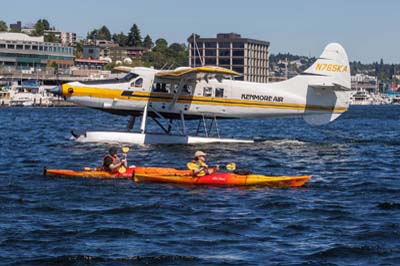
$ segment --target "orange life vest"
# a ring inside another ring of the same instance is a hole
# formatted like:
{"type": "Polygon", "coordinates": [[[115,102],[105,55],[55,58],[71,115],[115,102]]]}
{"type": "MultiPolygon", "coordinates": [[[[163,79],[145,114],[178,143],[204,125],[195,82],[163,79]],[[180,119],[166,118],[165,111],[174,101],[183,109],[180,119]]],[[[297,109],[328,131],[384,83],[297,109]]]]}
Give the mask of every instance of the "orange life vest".
{"type": "Polygon", "coordinates": [[[107,158],[111,158],[112,160],[112,164],[116,164],[120,163],[120,159],[118,157],[116,158],[112,156],[109,154],[108,154],[103,157],[102,164],[103,170],[107,171],[111,171],[110,167],[105,165],[105,161],[107,158]]]}

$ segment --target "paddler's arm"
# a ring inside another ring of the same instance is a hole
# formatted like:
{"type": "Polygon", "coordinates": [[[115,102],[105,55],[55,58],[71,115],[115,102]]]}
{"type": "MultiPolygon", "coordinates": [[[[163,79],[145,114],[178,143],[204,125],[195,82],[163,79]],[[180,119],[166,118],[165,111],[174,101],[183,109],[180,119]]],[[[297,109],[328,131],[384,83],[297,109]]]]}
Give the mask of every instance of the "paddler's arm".
{"type": "Polygon", "coordinates": [[[125,153],[123,153],[123,157],[121,161],[122,165],[120,166],[125,166],[123,167],[128,168],[127,164],[128,166],[127,159],[127,154],[125,153]]]}
{"type": "Polygon", "coordinates": [[[110,170],[113,172],[117,171],[120,167],[124,166],[126,169],[127,162],[125,157],[124,159],[120,160],[120,162],[119,163],[111,164],[109,166],[110,170]]]}
{"type": "Polygon", "coordinates": [[[201,172],[205,170],[204,167],[200,167],[196,164],[192,162],[191,162],[187,163],[187,165],[188,169],[193,171],[194,176],[196,176],[201,173],[201,172]]]}

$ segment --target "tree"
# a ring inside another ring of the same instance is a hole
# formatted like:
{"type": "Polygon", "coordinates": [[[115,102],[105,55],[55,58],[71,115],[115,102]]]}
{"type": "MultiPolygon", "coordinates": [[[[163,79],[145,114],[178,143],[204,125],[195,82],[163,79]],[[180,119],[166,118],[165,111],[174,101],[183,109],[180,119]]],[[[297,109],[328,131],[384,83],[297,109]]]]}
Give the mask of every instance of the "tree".
{"type": "Polygon", "coordinates": [[[106,40],[110,41],[111,39],[111,34],[108,28],[104,25],[102,27],[98,29],[94,29],[89,33],[87,35],[87,39],[98,40],[106,40]]]}
{"type": "Polygon", "coordinates": [[[8,28],[6,22],[2,21],[0,21],[0,32],[3,32],[8,30],[8,28]]]}
{"type": "Polygon", "coordinates": [[[74,54],[76,58],[82,58],[83,52],[84,41],[82,40],[78,41],[80,42],[76,42],[76,45],[75,49],[74,54]]]}
{"type": "Polygon", "coordinates": [[[48,19],[42,19],[41,22],[43,24],[44,30],[49,30],[50,28],[50,23],[46,20],[48,19]]]}
{"type": "Polygon", "coordinates": [[[42,23],[38,21],[35,25],[34,30],[32,33],[32,35],[39,36],[40,36],[44,35],[44,27],[42,23]]]}
{"type": "Polygon", "coordinates": [[[156,45],[155,49],[160,50],[164,50],[168,48],[168,43],[165,39],[161,38],[159,39],[157,39],[155,43],[156,45]]]}
{"type": "Polygon", "coordinates": [[[56,37],[54,32],[52,32],[48,33],[48,34],[44,36],[44,41],[47,42],[51,42],[55,43],[56,42],[60,42],[59,38],[56,37]]]}
{"type": "Polygon", "coordinates": [[[153,43],[151,37],[149,35],[145,35],[147,36],[144,38],[143,46],[148,49],[151,49],[153,47],[153,43]]]}
{"type": "Polygon", "coordinates": [[[176,43],[172,43],[168,48],[168,55],[173,63],[175,67],[183,66],[187,66],[188,62],[188,54],[187,47],[183,44],[176,43]]]}
{"type": "Polygon", "coordinates": [[[143,60],[146,66],[153,66],[158,69],[163,68],[170,68],[174,67],[187,66],[188,62],[188,55],[186,46],[184,44],[174,43],[169,46],[166,40],[161,38],[156,41],[156,46],[152,50],[145,53],[143,57],[143,60]]]}
{"type": "Polygon", "coordinates": [[[135,24],[133,24],[128,35],[128,45],[131,46],[137,47],[141,47],[143,46],[141,34],[139,29],[137,25],[135,24]]]}
{"type": "Polygon", "coordinates": [[[32,35],[37,36],[42,36],[44,35],[44,31],[50,29],[50,23],[45,19],[39,19],[36,23],[34,27],[34,31],[33,31],[32,35]]]}
{"type": "Polygon", "coordinates": [[[107,40],[110,41],[111,39],[111,34],[108,28],[104,25],[99,29],[98,28],[97,35],[97,39],[107,40]]]}
{"type": "Polygon", "coordinates": [[[122,32],[118,34],[114,34],[112,37],[113,41],[118,44],[118,45],[124,47],[122,46],[127,46],[128,44],[128,36],[126,35],[122,32]]]}

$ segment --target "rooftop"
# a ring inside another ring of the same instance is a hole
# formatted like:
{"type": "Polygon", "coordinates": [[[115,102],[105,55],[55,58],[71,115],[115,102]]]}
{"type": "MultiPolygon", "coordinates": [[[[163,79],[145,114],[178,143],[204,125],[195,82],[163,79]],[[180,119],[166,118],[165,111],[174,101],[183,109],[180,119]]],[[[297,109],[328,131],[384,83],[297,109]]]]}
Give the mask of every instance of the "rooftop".
{"type": "Polygon", "coordinates": [[[37,42],[44,42],[44,37],[42,36],[36,37],[30,36],[26,34],[22,33],[3,32],[0,32],[0,40],[20,41],[37,42]]]}

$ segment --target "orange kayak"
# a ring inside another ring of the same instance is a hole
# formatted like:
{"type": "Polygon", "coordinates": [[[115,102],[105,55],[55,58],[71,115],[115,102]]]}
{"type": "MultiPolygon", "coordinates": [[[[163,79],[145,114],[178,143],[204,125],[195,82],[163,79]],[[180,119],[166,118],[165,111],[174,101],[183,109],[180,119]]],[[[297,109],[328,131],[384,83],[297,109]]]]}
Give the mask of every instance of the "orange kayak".
{"type": "Polygon", "coordinates": [[[296,187],[304,185],[312,176],[270,176],[251,174],[239,174],[228,172],[221,172],[199,177],[193,176],[193,170],[180,170],[172,168],[158,168],[136,167],[126,168],[125,173],[108,173],[110,172],[94,169],[84,169],[79,171],[62,169],[44,169],[44,175],[55,177],[71,177],[88,178],[111,179],[129,179],[133,178],[135,182],[147,182],[170,183],[197,185],[233,186],[244,186],[259,185],[273,187],[296,187]]]}
{"type": "Polygon", "coordinates": [[[238,174],[227,172],[216,173],[200,177],[194,177],[192,170],[179,170],[172,168],[154,168],[136,167],[133,176],[135,182],[148,182],[171,183],[199,185],[235,186],[244,186],[259,185],[273,187],[298,187],[304,185],[312,176],[270,176],[250,174],[245,175],[243,174],[238,174]]]}
{"type": "Polygon", "coordinates": [[[106,171],[95,169],[87,168],[82,169],[84,170],[75,171],[77,170],[55,169],[49,169],[45,168],[44,171],[44,175],[54,177],[70,177],[89,178],[112,179],[128,179],[132,178],[133,174],[135,168],[131,167],[132,168],[127,168],[125,172],[123,173],[118,172],[116,173],[111,173],[106,171]]]}

